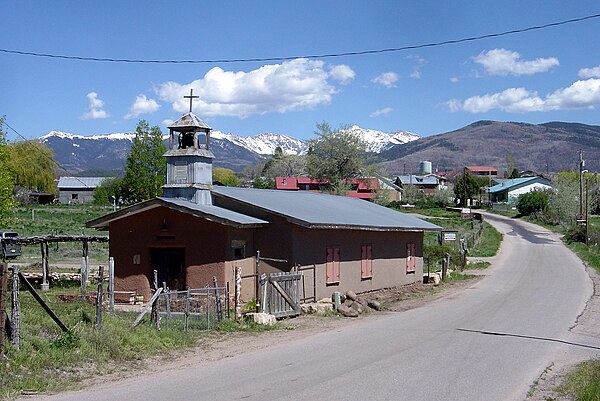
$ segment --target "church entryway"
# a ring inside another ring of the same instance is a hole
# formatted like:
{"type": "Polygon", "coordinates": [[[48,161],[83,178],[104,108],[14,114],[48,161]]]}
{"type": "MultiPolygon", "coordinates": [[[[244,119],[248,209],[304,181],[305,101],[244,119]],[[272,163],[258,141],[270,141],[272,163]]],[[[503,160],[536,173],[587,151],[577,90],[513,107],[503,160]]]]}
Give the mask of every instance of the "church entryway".
{"type": "Polygon", "coordinates": [[[184,267],[185,255],[185,248],[151,248],[151,257],[152,269],[158,271],[158,285],[162,286],[165,281],[170,290],[186,290],[185,279],[185,271],[184,267]]]}

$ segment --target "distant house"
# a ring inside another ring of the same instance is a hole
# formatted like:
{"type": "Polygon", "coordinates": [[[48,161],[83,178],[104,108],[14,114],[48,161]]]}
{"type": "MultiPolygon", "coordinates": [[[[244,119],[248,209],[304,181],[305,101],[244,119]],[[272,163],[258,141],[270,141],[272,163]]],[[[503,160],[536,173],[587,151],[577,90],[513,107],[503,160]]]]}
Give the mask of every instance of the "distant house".
{"type": "MultiPolygon", "coordinates": [[[[349,190],[346,194],[347,197],[357,198],[371,201],[375,199],[379,190],[383,188],[387,191],[387,195],[390,200],[398,200],[400,196],[396,188],[388,184],[382,183],[379,179],[372,177],[366,177],[364,178],[353,178],[348,180],[349,190]]],[[[330,180],[324,179],[317,179],[305,177],[276,177],[276,190],[295,191],[331,192],[331,184],[330,180]]]]}
{"type": "Polygon", "coordinates": [[[263,273],[285,272],[298,267],[305,274],[306,296],[318,299],[331,296],[334,291],[369,291],[422,281],[424,231],[439,231],[440,227],[417,218],[373,203],[347,197],[315,193],[310,190],[312,183],[286,179],[285,184],[297,190],[270,190],[212,186],[212,163],[214,156],[208,147],[210,128],[191,112],[169,126],[171,139],[167,153],[167,178],[162,197],[136,204],[88,222],[86,226],[110,231],[109,251],[115,262],[115,289],[119,291],[135,291],[147,298],[152,294],[153,270],[157,271],[158,281],[173,289],[197,288],[212,284],[214,276],[220,285],[227,283],[234,289],[234,268],[239,267],[246,278],[242,284],[242,297],[247,300],[257,296],[254,281],[263,273]],[[205,144],[198,144],[201,136],[207,139],[205,144]],[[308,185],[309,190],[300,190],[299,185],[308,185]],[[257,250],[263,259],[257,264],[257,250]]]}
{"type": "Polygon", "coordinates": [[[506,202],[510,203],[515,202],[519,195],[536,190],[543,190],[552,188],[551,181],[541,176],[537,176],[533,177],[526,177],[511,179],[495,179],[498,184],[487,188],[491,202],[506,202]]]}
{"type": "Polygon", "coordinates": [[[60,177],[59,181],[57,185],[59,192],[59,203],[64,204],[77,204],[90,203],[92,202],[95,189],[105,180],[112,177],[60,177]]]}
{"type": "Polygon", "coordinates": [[[410,174],[412,175],[403,175],[396,177],[394,183],[402,188],[406,188],[406,186],[414,186],[426,195],[430,195],[442,189],[446,189],[445,185],[446,181],[445,177],[440,176],[436,174],[418,175],[410,174]]]}
{"type": "Polygon", "coordinates": [[[465,168],[467,172],[468,172],[472,175],[479,176],[490,176],[495,177],[498,175],[498,171],[496,167],[490,166],[466,166],[465,168]]]}

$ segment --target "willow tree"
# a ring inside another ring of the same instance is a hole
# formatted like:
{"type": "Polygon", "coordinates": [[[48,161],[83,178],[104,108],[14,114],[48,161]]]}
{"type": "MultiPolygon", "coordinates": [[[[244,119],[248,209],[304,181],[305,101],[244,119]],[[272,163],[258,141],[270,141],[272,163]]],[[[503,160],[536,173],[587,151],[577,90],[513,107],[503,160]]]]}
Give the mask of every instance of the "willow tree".
{"type": "Polygon", "coordinates": [[[4,219],[9,212],[10,208],[14,206],[14,202],[12,194],[13,192],[13,181],[8,167],[9,155],[8,147],[6,143],[6,135],[3,129],[4,125],[4,117],[0,117],[0,220],[4,219]]]}
{"type": "Polygon", "coordinates": [[[127,157],[124,177],[121,183],[121,193],[124,203],[134,203],[150,199],[162,195],[161,187],[164,185],[166,177],[166,162],[164,156],[166,148],[162,140],[162,132],[158,126],[154,126],[150,128],[146,120],[140,120],[136,128],[136,132],[131,149],[127,157]]]}
{"type": "Polygon", "coordinates": [[[9,160],[8,164],[14,181],[15,186],[24,188],[30,190],[53,193],[58,192],[54,181],[56,164],[53,151],[47,146],[37,141],[21,141],[12,143],[8,146],[9,154],[9,160]]]}

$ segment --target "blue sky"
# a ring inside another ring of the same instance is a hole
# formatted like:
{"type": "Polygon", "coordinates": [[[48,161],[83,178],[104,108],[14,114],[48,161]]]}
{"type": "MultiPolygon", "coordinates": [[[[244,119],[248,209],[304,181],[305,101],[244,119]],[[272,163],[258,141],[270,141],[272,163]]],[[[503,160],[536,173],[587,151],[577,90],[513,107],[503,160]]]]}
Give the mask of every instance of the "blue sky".
{"type": "MultiPolygon", "coordinates": [[[[140,64],[78,61],[0,53],[0,115],[6,115],[8,124],[30,139],[57,130],[83,135],[133,131],[139,118],[162,127],[188,110],[188,102],[181,97],[192,88],[200,98],[193,110],[214,129],[246,136],[267,132],[287,134],[303,139],[312,137],[317,122],[326,121],[335,127],[349,123],[383,131],[407,130],[423,136],[454,130],[481,119],[538,123],[563,120],[600,126],[600,51],[597,44],[600,31],[600,17],[586,21],[525,33],[446,46],[368,55],[283,61],[188,64],[140,64]]],[[[392,48],[470,37],[554,22],[600,13],[599,1],[375,1],[301,1],[1,1],[2,22],[0,49],[74,56],[155,60],[201,60],[287,57],[392,48]]],[[[7,138],[18,139],[11,131],[7,138]]]]}

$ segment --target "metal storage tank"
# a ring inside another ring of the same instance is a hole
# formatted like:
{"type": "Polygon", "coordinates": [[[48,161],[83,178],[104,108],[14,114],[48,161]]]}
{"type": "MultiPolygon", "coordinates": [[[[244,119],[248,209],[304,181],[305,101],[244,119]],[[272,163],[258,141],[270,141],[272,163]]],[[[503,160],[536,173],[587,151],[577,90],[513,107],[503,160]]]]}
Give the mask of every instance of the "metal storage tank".
{"type": "Polygon", "coordinates": [[[431,174],[432,172],[432,162],[428,161],[421,161],[419,165],[419,173],[422,174],[431,174]]]}

